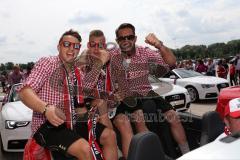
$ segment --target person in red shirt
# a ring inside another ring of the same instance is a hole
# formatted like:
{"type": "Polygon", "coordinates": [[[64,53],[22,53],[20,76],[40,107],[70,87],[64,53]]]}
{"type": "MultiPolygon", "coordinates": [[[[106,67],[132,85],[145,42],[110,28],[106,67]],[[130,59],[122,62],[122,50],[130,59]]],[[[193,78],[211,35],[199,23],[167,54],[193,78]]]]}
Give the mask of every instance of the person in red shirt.
{"type": "Polygon", "coordinates": [[[206,74],[207,70],[207,67],[202,60],[198,60],[198,65],[196,67],[196,71],[200,73],[206,74]]]}
{"type": "Polygon", "coordinates": [[[236,85],[236,74],[235,76],[236,72],[236,69],[234,63],[235,62],[230,62],[230,80],[231,86],[236,85]]]}
{"type": "Polygon", "coordinates": [[[227,71],[226,70],[222,63],[222,60],[219,60],[217,69],[217,73],[218,77],[223,78],[227,77],[226,76],[227,71]]]}

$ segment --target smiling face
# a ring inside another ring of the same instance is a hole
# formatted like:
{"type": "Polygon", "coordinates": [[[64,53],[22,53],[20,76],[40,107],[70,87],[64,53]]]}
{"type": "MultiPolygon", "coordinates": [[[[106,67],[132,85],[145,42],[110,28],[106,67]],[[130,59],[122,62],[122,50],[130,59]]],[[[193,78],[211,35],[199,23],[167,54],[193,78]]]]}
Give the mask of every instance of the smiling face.
{"type": "Polygon", "coordinates": [[[67,64],[73,63],[76,58],[78,55],[80,51],[80,46],[81,48],[80,41],[78,39],[71,35],[65,35],[61,40],[58,45],[59,56],[61,60],[65,63],[69,63],[67,64]]]}
{"type": "Polygon", "coordinates": [[[117,36],[116,40],[119,45],[119,48],[120,46],[122,52],[133,52],[135,50],[135,46],[136,40],[137,39],[132,29],[130,28],[125,28],[118,30],[118,38],[117,36]]]}

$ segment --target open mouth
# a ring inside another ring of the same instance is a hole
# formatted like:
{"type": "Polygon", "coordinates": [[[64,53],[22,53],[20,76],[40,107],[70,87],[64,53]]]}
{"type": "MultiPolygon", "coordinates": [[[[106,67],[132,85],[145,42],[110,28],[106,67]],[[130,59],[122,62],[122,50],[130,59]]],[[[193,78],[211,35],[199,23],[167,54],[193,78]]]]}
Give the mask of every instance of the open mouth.
{"type": "Polygon", "coordinates": [[[121,44],[121,48],[123,51],[127,51],[132,48],[133,44],[129,42],[125,42],[121,44]]]}

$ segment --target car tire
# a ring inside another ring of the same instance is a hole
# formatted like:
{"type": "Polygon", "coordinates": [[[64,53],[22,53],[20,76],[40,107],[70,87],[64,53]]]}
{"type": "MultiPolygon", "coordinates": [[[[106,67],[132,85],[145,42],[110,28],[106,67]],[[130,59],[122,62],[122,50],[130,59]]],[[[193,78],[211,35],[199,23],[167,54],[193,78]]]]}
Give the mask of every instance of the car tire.
{"type": "Polygon", "coordinates": [[[195,90],[197,89],[191,86],[189,86],[185,88],[187,89],[190,96],[191,102],[195,102],[199,99],[199,95],[197,90],[195,90]]]}

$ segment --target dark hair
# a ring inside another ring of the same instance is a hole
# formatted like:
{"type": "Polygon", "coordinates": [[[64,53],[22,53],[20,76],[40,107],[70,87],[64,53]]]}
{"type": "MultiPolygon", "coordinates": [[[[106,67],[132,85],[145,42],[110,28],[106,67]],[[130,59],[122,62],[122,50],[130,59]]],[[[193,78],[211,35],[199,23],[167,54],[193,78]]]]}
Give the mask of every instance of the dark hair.
{"type": "Polygon", "coordinates": [[[92,30],[89,35],[89,39],[92,37],[99,37],[104,36],[104,35],[103,31],[99,30],[92,30]]]}
{"type": "Polygon", "coordinates": [[[78,32],[71,29],[70,30],[65,32],[61,37],[59,41],[59,44],[61,42],[64,36],[70,35],[78,39],[80,43],[82,40],[82,39],[79,33],[78,32]]]}
{"type": "Polygon", "coordinates": [[[115,32],[116,36],[117,37],[118,37],[118,33],[120,29],[129,28],[133,31],[133,32],[135,36],[135,28],[132,24],[128,23],[124,23],[122,24],[117,28],[115,32]]]}

